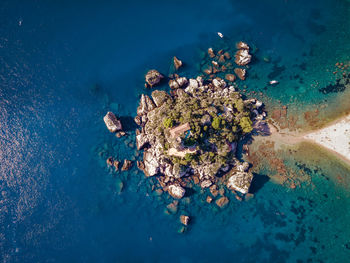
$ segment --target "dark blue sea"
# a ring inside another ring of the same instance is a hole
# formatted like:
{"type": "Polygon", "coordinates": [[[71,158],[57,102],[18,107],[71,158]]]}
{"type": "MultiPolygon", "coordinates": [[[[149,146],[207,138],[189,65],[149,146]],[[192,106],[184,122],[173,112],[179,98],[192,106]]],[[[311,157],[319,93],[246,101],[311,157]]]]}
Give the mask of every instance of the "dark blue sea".
{"type": "Polygon", "coordinates": [[[294,154],[286,158],[286,165],[303,171],[308,179],[293,189],[270,179],[255,185],[254,198],[241,203],[227,193],[231,203],[223,210],[205,201],[207,195],[198,189],[194,195],[179,203],[177,214],[166,213],[166,206],[173,201],[170,197],[156,195],[151,191],[152,181],[137,170],[136,165],[127,172],[115,173],[106,166],[106,158],[111,155],[120,160],[141,158],[135,149],[133,120],[140,95],[148,92],[144,87],[144,74],[154,67],[167,76],[171,70],[172,56],[177,56],[186,63],[179,75],[194,77],[199,74],[201,61],[208,47],[234,49],[234,43],[244,40],[254,48],[254,58],[248,80],[239,83],[241,91],[256,92],[267,105],[286,105],[297,116],[303,116],[303,112],[320,108],[320,120],[325,122],[349,109],[349,87],[342,89],[332,89],[337,77],[333,72],[335,63],[350,61],[350,2],[346,0],[298,0],[136,1],[85,1],[1,0],[0,5],[0,262],[267,262],[350,262],[350,169],[338,160],[314,149],[298,158],[294,154]],[[129,136],[118,139],[106,129],[102,119],[107,111],[113,111],[124,119],[129,136]],[[183,213],[190,214],[192,221],[185,233],[178,233],[181,226],[178,216],[183,213]],[[270,79],[278,79],[280,83],[277,87],[266,87],[270,79]],[[226,36],[222,39],[217,36],[218,31],[226,36]]]}

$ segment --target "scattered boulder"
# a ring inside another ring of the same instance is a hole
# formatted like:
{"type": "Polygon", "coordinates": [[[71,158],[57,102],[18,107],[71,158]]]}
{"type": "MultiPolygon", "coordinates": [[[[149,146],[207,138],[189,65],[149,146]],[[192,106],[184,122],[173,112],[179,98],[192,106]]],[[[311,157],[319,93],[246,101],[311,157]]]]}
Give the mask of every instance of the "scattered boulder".
{"type": "Polygon", "coordinates": [[[142,122],[142,121],[141,117],[137,115],[134,119],[135,123],[140,126],[141,126],[142,122]]]}
{"type": "Polygon", "coordinates": [[[180,199],[185,195],[185,189],[179,185],[177,184],[173,184],[168,187],[168,191],[169,193],[173,198],[180,199]]]}
{"type": "Polygon", "coordinates": [[[211,203],[213,200],[214,199],[210,196],[207,196],[206,201],[207,203],[211,203]]]}
{"type": "Polygon", "coordinates": [[[180,221],[183,225],[187,226],[189,222],[190,219],[189,216],[183,215],[180,216],[180,221]]]}
{"type": "Polygon", "coordinates": [[[252,56],[249,53],[247,49],[241,49],[237,51],[235,55],[235,63],[240,66],[244,66],[250,63],[251,59],[252,56]]]}
{"type": "Polygon", "coordinates": [[[209,180],[206,180],[202,181],[200,185],[201,185],[201,188],[207,188],[211,186],[212,184],[213,183],[209,180]]]}
{"type": "Polygon", "coordinates": [[[222,197],[217,200],[216,199],[216,204],[221,208],[225,206],[229,203],[229,199],[226,197],[224,196],[222,197]]]}
{"type": "Polygon", "coordinates": [[[159,83],[163,77],[163,75],[156,70],[153,69],[148,71],[145,77],[146,82],[151,88],[159,83]]]}
{"type": "Polygon", "coordinates": [[[176,89],[181,88],[188,83],[188,81],[186,77],[178,77],[180,78],[172,79],[169,81],[169,87],[172,89],[176,89]]]}
{"type": "Polygon", "coordinates": [[[125,159],[121,170],[124,171],[129,170],[132,164],[132,161],[125,159]]]}
{"type": "Polygon", "coordinates": [[[226,86],[226,82],[222,79],[218,77],[214,79],[213,80],[212,82],[215,88],[225,88],[226,86]]]}
{"type": "Polygon", "coordinates": [[[110,132],[114,132],[122,130],[122,125],[121,123],[114,114],[115,113],[109,112],[107,112],[103,119],[107,127],[107,128],[110,132]]]}
{"type": "Polygon", "coordinates": [[[119,138],[124,136],[127,134],[123,131],[118,132],[116,133],[116,137],[119,138]]]}
{"type": "Polygon", "coordinates": [[[181,60],[180,60],[175,56],[174,55],[173,60],[174,66],[177,71],[183,64],[181,60]]]}
{"type": "Polygon", "coordinates": [[[209,48],[208,50],[208,54],[210,58],[214,58],[215,56],[215,54],[212,48],[209,48]]]}
{"type": "Polygon", "coordinates": [[[226,74],[225,77],[226,80],[230,82],[234,82],[236,78],[237,77],[233,74],[226,74]]]}
{"type": "Polygon", "coordinates": [[[244,69],[239,68],[235,68],[234,70],[235,74],[242,80],[245,80],[246,74],[246,70],[244,69]]]}
{"type": "Polygon", "coordinates": [[[225,52],[224,55],[224,57],[228,60],[232,59],[231,58],[231,56],[229,52],[225,52]]]}

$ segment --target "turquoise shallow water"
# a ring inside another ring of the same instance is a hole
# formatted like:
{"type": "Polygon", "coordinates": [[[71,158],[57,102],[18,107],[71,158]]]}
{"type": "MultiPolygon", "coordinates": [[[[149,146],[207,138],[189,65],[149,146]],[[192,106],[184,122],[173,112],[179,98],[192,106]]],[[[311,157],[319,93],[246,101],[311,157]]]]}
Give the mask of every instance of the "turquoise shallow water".
{"type": "Polygon", "coordinates": [[[346,92],[323,94],[318,89],[334,82],[336,77],[331,73],[335,62],[349,60],[349,1],[226,1],[180,1],[165,3],[160,1],[132,2],[105,1],[100,3],[77,1],[44,2],[4,1],[0,4],[0,110],[0,262],[199,262],[347,262],[350,249],[348,223],[350,214],[347,209],[349,201],[348,170],[326,156],[317,161],[298,160],[289,165],[303,170],[312,179],[293,190],[269,181],[255,185],[255,198],[247,202],[239,202],[229,195],[230,205],[222,211],[205,203],[205,196],[197,189],[191,199],[180,201],[178,215],[168,215],[164,213],[165,207],[173,200],[156,196],[150,191],[152,183],[133,167],[128,173],[114,174],[105,167],[105,158],[112,155],[120,159],[135,157],[135,148],[129,146],[134,134],[125,139],[117,139],[106,130],[101,118],[107,110],[115,111],[127,121],[135,115],[139,95],[144,92],[143,81],[144,73],[153,66],[167,75],[172,56],[176,55],[186,63],[181,74],[191,76],[198,74],[198,68],[203,52],[210,46],[217,48],[231,48],[236,41],[245,40],[257,49],[246,83],[239,83],[241,89],[254,90],[299,111],[326,102],[330,105],[336,97],[348,96],[346,92]],[[178,234],[178,216],[184,210],[194,219],[185,234],[178,234]],[[271,88],[265,84],[272,78],[279,79],[280,85],[271,88]],[[223,41],[217,37],[216,31],[223,32],[226,37],[223,41]],[[269,56],[271,63],[263,62],[263,56],[269,56]],[[316,80],[320,83],[319,87],[312,86],[316,80]]]}

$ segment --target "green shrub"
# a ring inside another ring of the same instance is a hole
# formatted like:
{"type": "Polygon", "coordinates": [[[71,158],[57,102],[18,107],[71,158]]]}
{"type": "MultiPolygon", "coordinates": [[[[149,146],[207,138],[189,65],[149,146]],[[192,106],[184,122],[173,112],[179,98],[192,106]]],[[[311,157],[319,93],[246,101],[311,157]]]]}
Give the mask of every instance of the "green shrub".
{"type": "Polygon", "coordinates": [[[220,117],[216,116],[213,118],[212,125],[212,127],[216,130],[220,129],[220,124],[221,120],[220,117]]]}
{"type": "Polygon", "coordinates": [[[252,126],[252,122],[249,117],[242,117],[240,120],[240,125],[242,129],[242,130],[244,133],[248,133],[252,131],[253,130],[252,126]]]}
{"type": "Polygon", "coordinates": [[[168,117],[163,120],[163,124],[165,128],[169,128],[173,127],[174,121],[172,118],[168,117]]]}

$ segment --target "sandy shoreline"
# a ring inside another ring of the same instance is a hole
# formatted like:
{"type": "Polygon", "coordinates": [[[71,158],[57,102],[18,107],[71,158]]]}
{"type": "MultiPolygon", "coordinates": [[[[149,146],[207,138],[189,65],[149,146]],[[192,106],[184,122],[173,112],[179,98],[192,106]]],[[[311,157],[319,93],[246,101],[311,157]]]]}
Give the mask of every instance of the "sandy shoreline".
{"type": "MultiPolygon", "coordinates": [[[[350,115],[341,118],[333,121],[328,125],[320,129],[309,132],[302,133],[294,132],[280,132],[274,125],[270,124],[268,125],[269,127],[270,135],[268,136],[271,140],[275,142],[277,147],[281,145],[295,145],[300,143],[305,142],[318,145],[323,147],[324,149],[333,154],[350,165],[350,115]]],[[[264,137],[263,137],[257,140],[264,140],[264,137]]]]}
{"type": "Polygon", "coordinates": [[[331,124],[321,129],[307,133],[302,138],[308,141],[318,144],[335,153],[345,158],[346,161],[350,162],[350,115],[342,118],[338,120],[336,120],[331,124]]]}

